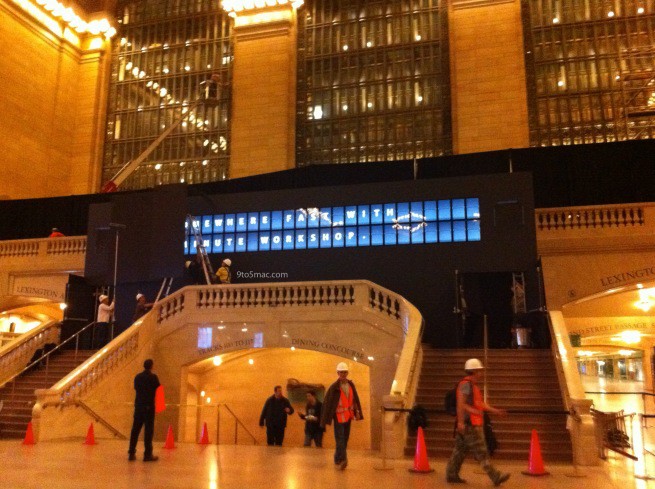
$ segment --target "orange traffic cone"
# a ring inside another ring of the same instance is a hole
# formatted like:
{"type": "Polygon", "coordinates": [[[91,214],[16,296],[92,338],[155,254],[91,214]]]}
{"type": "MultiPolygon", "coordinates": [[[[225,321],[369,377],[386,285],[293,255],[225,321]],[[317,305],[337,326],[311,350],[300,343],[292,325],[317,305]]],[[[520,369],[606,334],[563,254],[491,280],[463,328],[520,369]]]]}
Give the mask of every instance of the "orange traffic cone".
{"type": "Polygon", "coordinates": [[[24,439],[22,443],[24,445],[34,445],[35,443],[33,432],[32,422],[30,421],[27,426],[26,433],[24,439]]]}
{"type": "Polygon", "coordinates": [[[428,460],[424,437],[423,428],[419,426],[417,437],[416,449],[413,468],[407,469],[411,472],[418,473],[430,473],[435,470],[430,468],[428,460]]]}
{"type": "Polygon", "coordinates": [[[541,453],[541,450],[537,431],[533,429],[531,435],[531,439],[529,459],[529,466],[527,471],[522,471],[523,475],[536,476],[542,476],[549,475],[549,472],[545,471],[541,453]]]}
{"type": "Polygon", "coordinates": [[[210,444],[209,437],[208,439],[208,434],[207,423],[205,422],[202,429],[201,438],[199,442],[199,444],[204,445],[210,444]]]}
{"type": "Polygon", "coordinates": [[[174,440],[174,436],[173,432],[172,425],[169,425],[166,440],[164,447],[166,449],[174,449],[175,447],[174,440]]]}
{"type": "Polygon", "coordinates": [[[93,423],[90,423],[84,444],[87,445],[94,445],[96,444],[94,434],[94,430],[93,423]]]}

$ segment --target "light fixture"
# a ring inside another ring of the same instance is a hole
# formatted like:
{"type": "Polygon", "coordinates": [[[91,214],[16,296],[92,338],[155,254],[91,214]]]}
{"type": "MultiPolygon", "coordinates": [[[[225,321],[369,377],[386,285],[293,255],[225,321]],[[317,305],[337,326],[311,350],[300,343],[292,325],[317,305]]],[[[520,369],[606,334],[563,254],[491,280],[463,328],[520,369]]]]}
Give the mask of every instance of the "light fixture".
{"type": "Polygon", "coordinates": [[[371,46],[372,48],[372,43],[371,41],[367,41],[366,43],[366,47],[370,48],[371,46]]]}
{"type": "Polygon", "coordinates": [[[558,87],[564,87],[565,83],[563,80],[559,80],[557,83],[558,87]]]}
{"type": "Polygon", "coordinates": [[[346,44],[347,45],[343,45],[343,48],[342,46],[343,51],[347,51],[349,48],[350,47],[346,44]]]}
{"type": "Polygon", "coordinates": [[[635,352],[632,350],[622,350],[624,349],[620,350],[619,349],[618,354],[619,354],[623,356],[630,356],[634,354],[635,352]]]}
{"type": "Polygon", "coordinates": [[[295,351],[296,350],[295,346],[293,346],[289,349],[291,349],[291,351],[295,351]]]}
{"type": "Polygon", "coordinates": [[[207,404],[211,403],[211,398],[209,397],[206,398],[206,402],[207,404]]]}
{"type": "Polygon", "coordinates": [[[205,397],[205,393],[206,394],[204,390],[203,389],[200,393],[201,398],[202,397],[205,397]]]}
{"type": "Polygon", "coordinates": [[[212,360],[214,365],[216,366],[220,366],[222,364],[222,360],[220,356],[214,356],[212,360]]]}
{"type": "Polygon", "coordinates": [[[638,15],[639,14],[643,14],[645,10],[643,7],[639,7],[637,10],[638,15]]]}
{"type": "Polygon", "coordinates": [[[246,332],[249,330],[245,327],[241,329],[242,332],[246,332]]]}
{"type": "Polygon", "coordinates": [[[154,170],[159,170],[163,167],[162,166],[159,162],[158,164],[156,164],[154,168],[156,169],[154,170]]]}
{"type": "Polygon", "coordinates": [[[254,361],[252,358],[248,360],[248,363],[251,365],[255,364],[254,363],[254,361]]]}
{"type": "Polygon", "coordinates": [[[610,10],[607,14],[607,15],[609,18],[613,18],[615,15],[615,13],[614,12],[610,10]]]}
{"type": "Polygon", "coordinates": [[[369,361],[374,361],[374,357],[373,356],[369,356],[367,357],[369,361]]]}
{"type": "Polygon", "coordinates": [[[415,40],[417,41],[421,41],[422,37],[420,34],[418,34],[415,36],[415,40]]]}
{"type": "Polygon", "coordinates": [[[625,330],[610,339],[613,341],[620,341],[627,344],[635,344],[641,342],[641,332],[634,330],[625,330]]]}
{"type": "Polygon", "coordinates": [[[313,118],[316,120],[320,119],[323,117],[323,113],[322,106],[318,105],[314,107],[313,112],[313,118]]]}
{"type": "Polygon", "coordinates": [[[554,17],[552,20],[553,25],[554,24],[558,24],[559,23],[559,19],[558,17],[554,17]]]}
{"type": "Polygon", "coordinates": [[[67,304],[65,303],[60,303],[59,306],[62,311],[66,309],[67,308],[67,304]]]}

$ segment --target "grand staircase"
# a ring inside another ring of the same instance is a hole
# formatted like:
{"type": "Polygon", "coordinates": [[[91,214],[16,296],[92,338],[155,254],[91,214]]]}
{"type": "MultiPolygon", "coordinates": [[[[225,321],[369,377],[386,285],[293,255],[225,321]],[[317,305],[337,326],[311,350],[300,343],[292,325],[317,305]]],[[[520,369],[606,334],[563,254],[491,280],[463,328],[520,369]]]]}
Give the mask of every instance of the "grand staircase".
{"type": "MultiPolygon", "coordinates": [[[[528,460],[532,428],[538,432],[543,457],[546,462],[570,462],[572,458],[572,448],[569,434],[566,428],[566,415],[562,414],[564,407],[551,350],[520,349],[516,350],[490,350],[488,356],[487,375],[488,401],[492,406],[508,410],[533,411],[554,411],[558,414],[509,414],[505,416],[492,416],[492,423],[499,445],[493,459],[528,460]]],[[[416,400],[417,404],[429,410],[444,410],[444,396],[465,375],[463,369],[465,361],[469,358],[483,359],[483,350],[439,350],[423,344],[423,362],[416,400]]],[[[432,457],[449,457],[454,446],[453,434],[455,418],[445,413],[430,413],[428,426],[425,432],[428,455],[432,457]]],[[[409,436],[405,450],[406,455],[415,455],[416,436],[409,436]]]]}
{"type": "Polygon", "coordinates": [[[41,389],[50,387],[90,357],[95,352],[91,350],[78,350],[77,354],[73,351],[59,351],[50,355],[47,372],[45,366],[32,369],[17,378],[15,386],[10,382],[0,390],[0,400],[3,405],[0,415],[0,438],[4,439],[13,438],[21,438],[25,435],[26,427],[32,416],[32,409],[36,400],[35,389],[41,389]]]}

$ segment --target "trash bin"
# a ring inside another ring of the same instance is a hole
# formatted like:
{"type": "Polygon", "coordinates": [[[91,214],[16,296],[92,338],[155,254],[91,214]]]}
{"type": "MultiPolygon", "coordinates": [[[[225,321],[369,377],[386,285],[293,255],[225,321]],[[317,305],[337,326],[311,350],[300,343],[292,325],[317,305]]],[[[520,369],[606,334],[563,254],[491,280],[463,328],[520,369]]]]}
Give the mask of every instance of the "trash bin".
{"type": "Polygon", "coordinates": [[[529,348],[531,345],[531,337],[530,339],[531,332],[529,328],[515,328],[514,330],[515,338],[515,342],[518,348],[529,348]]]}

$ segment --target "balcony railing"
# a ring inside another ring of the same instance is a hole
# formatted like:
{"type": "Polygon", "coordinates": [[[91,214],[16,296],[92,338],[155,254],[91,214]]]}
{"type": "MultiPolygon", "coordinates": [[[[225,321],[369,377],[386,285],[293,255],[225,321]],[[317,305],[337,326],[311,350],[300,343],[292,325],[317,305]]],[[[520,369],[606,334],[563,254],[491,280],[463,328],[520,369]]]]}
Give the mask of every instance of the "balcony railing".
{"type": "Polygon", "coordinates": [[[25,258],[46,257],[56,257],[68,255],[84,255],[86,251],[86,246],[87,240],[86,236],[68,237],[18,240],[4,241],[0,242],[0,260],[8,258],[25,258]]]}
{"type": "Polygon", "coordinates": [[[536,209],[535,214],[537,231],[546,231],[576,229],[586,229],[619,228],[644,226],[646,222],[644,205],[618,205],[612,206],[577,207],[567,208],[536,209]]]}

